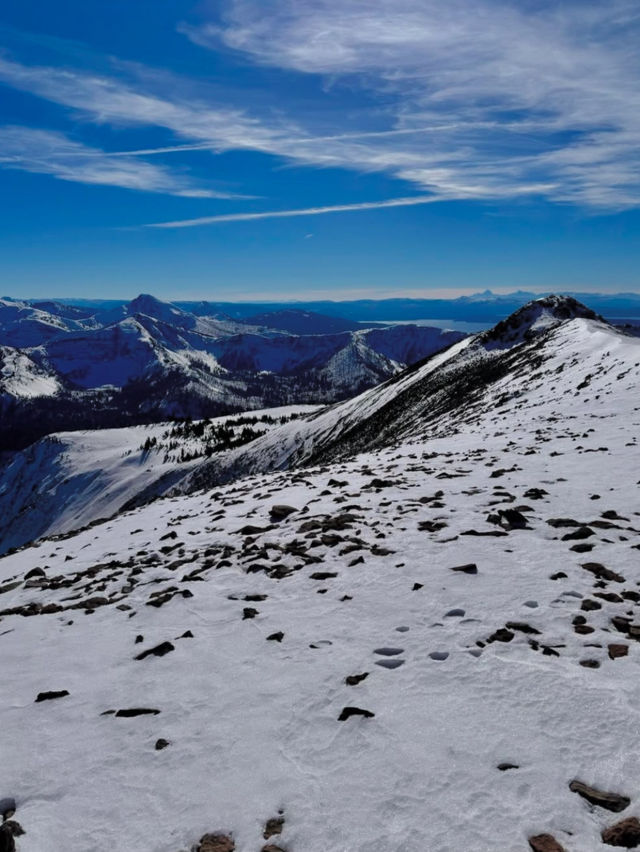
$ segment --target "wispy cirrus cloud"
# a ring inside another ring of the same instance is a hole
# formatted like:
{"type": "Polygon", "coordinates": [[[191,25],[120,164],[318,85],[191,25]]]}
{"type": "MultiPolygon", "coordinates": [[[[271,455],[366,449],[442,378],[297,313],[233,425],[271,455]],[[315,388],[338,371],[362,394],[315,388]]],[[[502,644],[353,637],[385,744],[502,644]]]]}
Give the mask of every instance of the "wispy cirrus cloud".
{"type": "Polygon", "coordinates": [[[265,219],[323,215],[327,214],[412,206],[433,203],[441,199],[434,196],[413,196],[402,198],[386,199],[381,201],[367,202],[285,210],[276,210],[244,213],[226,214],[188,219],[154,223],[150,223],[144,227],[166,229],[172,229],[208,225],[229,222],[248,221],[265,219]]]}
{"type": "Polygon", "coordinates": [[[0,167],[50,175],[61,180],[196,198],[225,198],[242,197],[196,186],[188,177],[173,173],[162,166],[146,162],[134,157],[114,157],[104,152],[72,140],[60,132],[36,129],[19,126],[0,126],[0,167]]]}
{"type": "MultiPolygon", "coordinates": [[[[172,134],[167,144],[149,148],[115,151],[108,155],[113,169],[120,159],[126,172],[137,158],[202,150],[217,152],[239,150],[265,153],[299,166],[384,173],[400,180],[417,193],[440,199],[512,199],[542,195],[549,200],[597,210],[640,206],[640,60],[636,46],[640,37],[640,12],[636,0],[584,0],[561,4],[551,0],[448,0],[282,0],[272,0],[267,16],[261,0],[221,0],[221,17],[179,29],[195,43],[212,50],[231,50],[255,66],[274,66],[288,73],[313,75],[331,86],[318,85],[315,103],[303,114],[283,85],[279,113],[263,108],[255,97],[248,104],[194,85],[185,87],[175,76],[115,62],[109,75],[74,69],[28,66],[0,57],[0,81],[70,109],[72,117],[119,127],[156,127],[172,134]],[[346,116],[340,101],[330,94],[345,79],[350,92],[364,92],[367,104],[378,103],[374,125],[370,111],[363,107],[346,116]]],[[[88,165],[89,153],[78,158],[88,165]]]]}
{"type": "Polygon", "coordinates": [[[598,207],[638,206],[640,199],[640,12],[636,0],[589,1],[561,4],[547,0],[531,3],[514,0],[394,0],[273,0],[268,15],[261,14],[261,0],[226,0],[220,20],[180,28],[195,44],[215,50],[229,48],[257,63],[300,73],[322,75],[385,97],[397,128],[441,127],[442,131],[419,134],[401,146],[386,143],[329,150],[325,156],[359,161],[363,168],[380,167],[422,188],[436,188],[445,194],[457,184],[477,188],[480,198],[531,182],[549,184],[549,199],[598,207]]]}

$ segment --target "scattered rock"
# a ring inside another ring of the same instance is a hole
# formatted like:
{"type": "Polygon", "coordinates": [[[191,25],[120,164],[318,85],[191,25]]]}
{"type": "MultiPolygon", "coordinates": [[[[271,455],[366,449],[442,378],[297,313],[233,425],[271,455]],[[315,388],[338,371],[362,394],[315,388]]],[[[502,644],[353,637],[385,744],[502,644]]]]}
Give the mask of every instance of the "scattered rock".
{"type": "Polygon", "coordinates": [[[529,844],[533,852],[566,852],[565,848],[550,834],[542,834],[540,835],[529,837],[529,844]]]}
{"type": "Polygon", "coordinates": [[[278,631],[266,637],[267,641],[274,641],[281,642],[284,637],[284,633],[282,631],[278,631]]]}
{"type": "Polygon", "coordinates": [[[630,805],[630,799],[626,796],[614,793],[601,791],[575,779],[568,784],[571,791],[577,793],[592,804],[599,806],[616,813],[621,811],[630,805]]]}
{"type": "Polygon", "coordinates": [[[497,769],[500,771],[505,771],[513,769],[517,769],[520,768],[519,765],[513,764],[508,762],[504,762],[497,765],[497,769]]]}
{"type": "Polygon", "coordinates": [[[621,643],[611,643],[607,646],[608,648],[608,653],[611,660],[623,657],[628,655],[629,646],[621,643]]]}
{"type": "Polygon", "coordinates": [[[24,576],[24,581],[36,578],[42,578],[46,579],[46,575],[43,569],[39,567],[37,567],[28,571],[24,576]]]}
{"type": "Polygon", "coordinates": [[[3,821],[6,820],[15,813],[16,809],[16,803],[14,798],[10,797],[7,797],[0,799],[0,815],[3,821]]]}
{"type": "Polygon", "coordinates": [[[136,717],[142,715],[158,715],[161,710],[149,708],[127,708],[123,709],[120,709],[115,712],[115,717],[127,718],[136,717]]]}
{"type": "Polygon", "coordinates": [[[355,675],[347,676],[345,679],[345,683],[348,685],[353,686],[358,684],[367,678],[369,673],[365,671],[365,673],[355,675]]]}
{"type": "Polygon", "coordinates": [[[630,817],[625,819],[618,823],[603,830],[601,834],[603,842],[608,845],[626,848],[637,848],[640,844],[640,820],[635,817],[630,817]]]}
{"type": "Polygon", "coordinates": [[[602,564],[594,562],[588,562],[581,565],[583,569],[593,574],[598,579],[622,583],[625,582],[625,578],[621,575],[607,568],[602,564]]]}
{"type": "Polygon", "coordinates": [[[591,537],[596,533],[592,529],[586,526],[581,526],[573,532],[565,534],[562,538],[562,541],[577,540],[585,539],[591,537]]]}
{"type": "Polygon", "coordinates": [[[297,509],[291,506],[285,505],[275,505],[271,507],[270,512],[271,520],[275,521],[279,521],[284,519],[290,515],[298,511],[297,509]]]}
{"type": "Polygon", "coordinates": [[[244,607],[243,610],[243,620],[252,619],[256,617],[260,613],[257,609],[250,607],[244,607]]]}
{"type": "Polygon", "coordinates": [[[170,742],[163,738],[158,738],[155,744],[155,750],[160,751],[158,750],[162,750],[170,745],[170,742]]]}
{"type": "Polygon", "coordinates": [[[70,694],[68,690],[61,690],[57,691],[47,691],[38,693],[35,703],[39,703],[45,701],[59,698],[67,696],[70,694]]]}
{"type": "Polygon", "coordinates": [[[451,570],[455,572],[459,572],[467,574],[474,575],[478,573],[477,565],[473,563],[452,567],[451,570]]]}
{"type": "Polygon", "coordinates": [[[170,641],[165,641],[154,647],[146,650],[142,652],[135,657],[136,660],[142,660],[151,655],[161,657],[176,649],[170,641]]]}
{"type": "Polygon", "coordinates": [[[264,839],[268,839],[273,836],[281,834],[285,823],[285,819],[282,815],[277,817],[271,818],[265,824],[263,835],[264,839]]]}
{"type": "Polygon", "coordinates": [[[6,820],[0,827],[0,852],[15,852],[16,848],[15,844],[14,837],[22,835],[26,833],[19,823],[13,820],[6,820]]]}
{"type": "Polygon", "coordinates": [[[493,633],[488,639],[487,641],[490,642],[498,641],[503,642],[510,642],[514,637],[514,633],[509,630],[505,628],[500,628],[493,633]]]}
{"type": "Polygon", "coordinates": [[[344,721],[353,716],[362,716],[366,718],[372,718],[376,715],[373,712],[353,706],[345,706],[342,710],[338,718],[338,721],[344,721]]]}
{"type": "Polygon", "coordinates": [[[234,852],[235,848],[235,844],[233,840],[230,836],[221,834],[205,834],[200,840],[199,844],[195,848],[195,852],[234,852]]]}

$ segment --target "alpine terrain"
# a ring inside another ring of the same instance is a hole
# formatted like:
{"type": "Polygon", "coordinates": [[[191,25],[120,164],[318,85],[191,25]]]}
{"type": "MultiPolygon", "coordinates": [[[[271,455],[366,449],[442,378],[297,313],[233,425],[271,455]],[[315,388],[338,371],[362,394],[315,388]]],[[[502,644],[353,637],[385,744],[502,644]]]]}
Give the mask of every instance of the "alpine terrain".
{"type": "MultiPolygon", "coordinates": [[[[383,383],[327,407],[301,405],[222,418],[50,435],[18,452],[4,469],[1,486],[0,647],[6,688],[0,693],[1,843],[24,852],[431,852],[577,852],[640,847],[640,504],[639,500],[640,338],[625,334],[570,297],[550,296],[530,302],[486,332],[448,340],[415,363],[414,330],[335,330],[320,337],[277,330],[221,332],[213,326],[230,320],[131,307],[110,325],[81,315],[44,320],[36,308],[2,340],[4,394],[18,369],[23,396],[98,393],[107,357],[128,376],[141,353],[226,392],[245,371],[285,374],[310,340],[331,376],[353,376],[373,356],[392,366],[376,374],[383,383]],[[65,329],[35,335],[40,323],[65,329]]],[[[170,383],[161,410],[172,409],[170,383]]]]}
{"type": "Polygon", "coordinates": [[[52,432],[150,424],[176,417],[204,418],[275,406],[324,403],[345,399],[401,371],[404,367],[465,337],[463,333],[419,326],[366,327],[351,321],[298,310],[268,312],[238,321],[202,302],[189,311],[145,294],[115,307],[86,309],[55,302],[23,302],[0,299],[0,448],[15,451],[52,432]]]}

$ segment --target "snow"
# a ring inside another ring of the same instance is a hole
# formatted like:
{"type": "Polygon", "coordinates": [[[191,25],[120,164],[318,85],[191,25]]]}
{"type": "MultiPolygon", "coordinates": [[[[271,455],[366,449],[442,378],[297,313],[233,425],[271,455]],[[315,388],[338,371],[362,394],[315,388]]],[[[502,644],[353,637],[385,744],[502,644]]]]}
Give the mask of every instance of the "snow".
{"type": "Polygon", "coordinates": [[[25,398],[55,395],[60,389],[60,384],[56,377],[47,374],[38,367],[27,355],[16,349],[0,345],[0,395],[5,394],[9,396],[25,398]]]}
{"type": "MultiPolygon", "coordinates": [[[[87,615],[82,608],[31,616],[1,615],[0,643],[6,687],[0,698],[1,794],[17,798],[20,852],[51,852],[53,838],[69,852],[177,852],[191,847],[206,831],[232,832],[239,852],[261,849],[263,824],[282,808],[286,822],[279,846],[306,852],[437,852],[526,850],[529,835],[552,832],[569,852],[600,849],[600,829],[639,810],[640,645],[612,628],[611,617],[630,611],[638,623],[638,604],[603,600],[583,562],[599,562],[625,577],[604,592],[638,591],[640,510],[637,498],[640,343],[591,320],[573,319],[550,333],[540,347],[545,363],[491,384],[475,414],[432,426],[430,434],[320,467],[255,475],[213,491],[164,499],[58,541],[46,540],[0,560],[0,609],[47,602],[69,607],[97,594],[113,598],[87,615]],[[593,526],[591,553],[579,554],[548,519],[569,517],[589,524],[608,510],[620,514],[609,528],[593,526]],[[573,778],[627,795],[633,804],[619,817],[589,805],[567,787],[573,778]],[[336,546],[302,525],[344,512],[355,517],[336,546]],[[505,530],[487,521],[488,513],[524,505],[529,528],[505,530]],[[36,566],[72,585],[10,585],[36,566]],[[532,637],[515,628],[512,642],[486,641],[508,622],[525,622],[541,633],[532,637]],[[376,665],[381,646],[401,647],[404,665],[392,670],[376,665]],[[157,708],[160,715],[119,719],[103,711],[131,707],[157,708]],[[176,648],[165,656],[134,660],[135,655],[166,640],[176,648]],[[282,579],[246,570],[256,563],[293,569],[282,579]],[[300,510],[272,526],[268,509],[277,502],[300,510]],[[153,593],[173,588],[183,591],[159,608],[146,605],[153,593]],[[368,709],[375,717],[337,721],[345,705],[368,709]],[[69,697],[35,704],[39,691],[69,689],[69,697]],[[628,657],[609,660],[607,643],[627,643],[628,657]],[[585,615],[594,633],[576,634],[574,616],[585,615]],[[345,676],[369,672],[358,686],[346,686],[345,676]],[[555,649],[557,657],[532,648],[530,639],[555,649]],[[598,611],[580,609],[586,597],[602,604],[598,611]],[[475,562],[477,576],[450,570],[475,562]],[[446,525],[431,532],[418,528],[425,520],[446,525]],[[267,594],[266,600],[247,604],[244,595],[267,594]],[[531,487],[546,491],[540,500],[525,496],[531,487]],[[246,605],[258,609],[256,618],[242,619],[246,605]],[[168,749],[153,749],[159,736],[170,741],[168,749]],[[324,580],[310,579],[318,571],[338,574],[324,580]],[[285,632],[281,643],[266,640],[275,631],[285,632]],[[598,669],[580,666],[584,659],[597,659],[598,669]],[[265,531],[241,533],[247,523],[265,531]],[[499,772],[502,761],[519,767],[499,772]]],[[[322,432],[337,427],[337,420],[377,411],[382,401],[457,357],[479,357],[465,340],[416,371],[306,421],[322,432]]],[[[298,430],[295,422],[260,440],[298,430]]]]}
{"type": "MultiPolygon", "coordinates": [[[[14,457],[0,478],[0,552],[42,536],[65,533],[113,515],[129,501],[159,480],[175,481],[203,459],[203,442],[195,439],[180,442],[180,449],[199,458],[192,461],[181,462],[178,454],[168,450],[171,440],[167,435],[175,424],[162,423],[135,427],[56,433],[46,437],[14,457]],[[147,440],[154,440],[158,445],[145,452],[143,446],[147,440]]],[[[268,416],[276,421],[317,410],[315,406],[285,406],[251,412],[246,415],[231,415],[212,419],[213,426],[238,421],[245,423],[268,416]]],[[[261,422],[258,427],[263,431],[273,430],[275,423],[261,422]]]]}

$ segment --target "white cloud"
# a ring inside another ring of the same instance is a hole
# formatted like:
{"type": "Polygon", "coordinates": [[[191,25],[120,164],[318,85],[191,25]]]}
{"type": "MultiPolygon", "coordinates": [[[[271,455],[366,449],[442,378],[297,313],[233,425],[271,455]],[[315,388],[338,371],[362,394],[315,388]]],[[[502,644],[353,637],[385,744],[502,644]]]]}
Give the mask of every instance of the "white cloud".
{"type": "MultiPolygon", "coordinates": [[[[162,146],[110,153],[109,168],[116,172],[116,159],[124,161],[123,172],[133,171],[134,158],[206,149],[216,152],[239,150],[267,153],[297,165],[384,173],[405,182],[414,191],[445,199],[514,199],[541,194],[551,201],[598,209],[640,206],[640,13],[637,0],[583,0],[559,3],[553,0],[323,0],[272,0],[266,15],[263,0],[223,0],[223,19],[181,29],[191,40],[211,49],[233,49],[256,65],[271,65],[292,73],[317,75],[337,87],[345,80],[344,97],[332,98],[332,88],[318,90],[305,115],[284,82],[277,115],[252,98],[251,105],[230,104],[202,87],[150,69],[119,63],[109,75],[60,68],[30,67],[0,57],[0,81],[60,104],[82,119],[118,126],[149,126],[168,130],[176,140],[162,146]],[[344,100],[350,97],[355,109],[344,111],[344,100]]],[[[89,171],[89,153],[79,157],[89,171]]]]}
{"type": "MultiPolygon", "coordinates": [[[[304,216],[311,216],[343,212],[351,212],[387,208],[413,206],[433,203],[439,200],[436,196],[416,196],[412,197],[389,199],[373,202],[367,202],[296,209],[247,213],[225,214],[149,224],[145,227],[170,229],[190,227],[230,222],[249,221],[276,218],[286,218],[304,216]]],[[[309,233],[307,237],[314,236],[309,233]]]]}
{"type": "Polygon", "coordinates": [[[199,198],[227,198],[242,197],[197,187],[186,177],[172,173],[164,167],[146,162],[134,157],[113,157],[100,150],[83,145],[70,139],[61,133],[18,126],[0,126],[0,167],[50,175],[63,180],[82,183],[104,185],[136,190],[199,198]]]}
{"type": "Polygon", "coordinates": [[[324,149],[319,164],[352,160],[355,167],[384,169],[423,188],[435,187],[444,194],[458,185],[467,186],[476,197],[519,195],[522,184],[546,183],[549,198],[594,206],[631,207],[640,204],[640,11],[637,0],[584,0],[574,3],[513,0],[311,0],[273,0],[266,16],[260,0],[227,0],[222,21],[181,29],[196,44],[214,49],[225,47],[244,53],[254,62],[303,73],[324,75],[385,97],[398,128],[429,127],[401,145],[391,138],[348,148],[343,143],[324,149]],[[415,163],[406,169],[402,162],[414,158],[415,163]]]}

